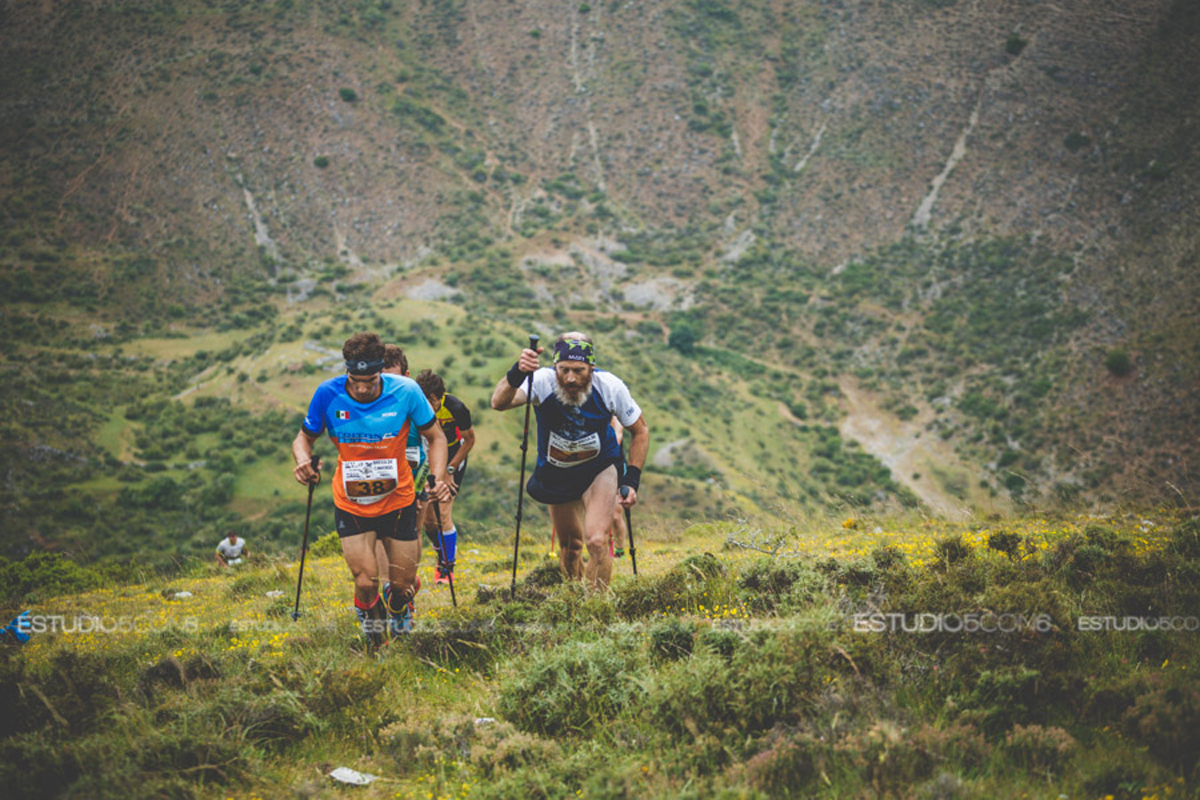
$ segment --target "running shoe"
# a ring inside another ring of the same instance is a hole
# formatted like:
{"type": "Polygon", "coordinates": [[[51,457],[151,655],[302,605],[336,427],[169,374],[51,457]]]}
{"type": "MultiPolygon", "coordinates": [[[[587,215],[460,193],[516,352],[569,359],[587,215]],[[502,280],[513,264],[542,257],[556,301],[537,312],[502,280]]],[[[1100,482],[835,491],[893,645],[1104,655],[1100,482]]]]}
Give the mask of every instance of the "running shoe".
{"type": "Polygon", "coordinates": [[[613,552],[613,558],[622,558],[626,551],[622,548],[616,548],[613,552]]]}
{"type": "Polygon", "coordinates": [[[435,571],[435,583],[442,584],[448,584],[452,575],[452,569],[446,569],[441,566],[438,566],[435,571]]]}
{"type": "Polygon", "coordinates": [[[355,605],[355,612],[364,636],[371,647],[379,647],[385,642],[384,635],[386,628],[384,621],[386,611],[383,603],[377,602],[369,609],[363,609],[355,605]]]}
{"type": "MultiPolygon", "coordinates": [[[[389,630],[392,637],[396,637],[411,632],[413,624],[413,618],[415,610],[415,603],[412,598],[399,612],[394,611],[390,598],[391,592],[391,583],[387,582],[384,586],[384,598],[389,616],[389,630]]],[[[418,576],[414,593],[420,589],[420,580],[418,576]]]]}

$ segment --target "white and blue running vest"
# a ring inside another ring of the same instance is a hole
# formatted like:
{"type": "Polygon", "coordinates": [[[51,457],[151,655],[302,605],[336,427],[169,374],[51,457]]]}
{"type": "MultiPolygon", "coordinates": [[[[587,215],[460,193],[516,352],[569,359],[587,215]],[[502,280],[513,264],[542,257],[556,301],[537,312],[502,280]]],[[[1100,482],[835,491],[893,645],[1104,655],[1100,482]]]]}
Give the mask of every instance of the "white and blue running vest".
{"type": "Polygon", "coordinates": [[[577,407],[562,403],[555,395],[556,376],[553,367],[541,367],[533,374],[532,395],[538,427],[537,470],[548,477],[560,470],[568,471],[597,461],[610,462],[620,459],[621,450],[610,420],[615,415],[623,427],[631,427],[642,415],[642,411],[632,397],[625,383],[610,372],[597,369],[593,371],[591,394],[584,403],[577,407]]]}

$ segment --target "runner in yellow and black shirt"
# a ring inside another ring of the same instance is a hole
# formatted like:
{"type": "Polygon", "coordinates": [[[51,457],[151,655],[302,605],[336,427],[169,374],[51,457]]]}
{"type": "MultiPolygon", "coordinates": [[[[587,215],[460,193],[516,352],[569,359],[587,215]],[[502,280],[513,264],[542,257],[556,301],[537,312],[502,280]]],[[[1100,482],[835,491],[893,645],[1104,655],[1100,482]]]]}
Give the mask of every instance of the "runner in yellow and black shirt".
{"type": "MultiPolygon", "coordinates": [[[[436,418],[444,433],[448,446],[448,463],[447,470],[457,489],[461,489],[465,476],[468,455],[474,445],[475,439],[469,408],[458,398],[446,393],[445,384],[442,378],[427,368],[419,373],[416,380],[436,414],[436,418]]],[[[426,509],[423,518],[424,529],[438,555],[437,582],[447,583],[455,563],[457,536],[457,529],[452,516],[454,496],[438,504],[446,553],[439,551],[437,517],[426,509]]]]}

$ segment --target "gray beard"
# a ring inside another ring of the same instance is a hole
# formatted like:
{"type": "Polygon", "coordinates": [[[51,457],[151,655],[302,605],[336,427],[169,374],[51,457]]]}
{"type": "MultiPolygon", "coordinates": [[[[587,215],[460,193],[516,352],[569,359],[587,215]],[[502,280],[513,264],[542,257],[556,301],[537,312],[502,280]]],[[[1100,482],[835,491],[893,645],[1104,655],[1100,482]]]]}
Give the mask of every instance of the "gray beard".
{"type": "Polygon", "coordinates": [[[588,399],[592,391],[592,381],[590,380],[584,389],[579,392],[574,400],[571,398],[562,386],[556,379],[554,387],[554,394],[556,399],[564,405],[578,408],[584,404],[588,399]]]}

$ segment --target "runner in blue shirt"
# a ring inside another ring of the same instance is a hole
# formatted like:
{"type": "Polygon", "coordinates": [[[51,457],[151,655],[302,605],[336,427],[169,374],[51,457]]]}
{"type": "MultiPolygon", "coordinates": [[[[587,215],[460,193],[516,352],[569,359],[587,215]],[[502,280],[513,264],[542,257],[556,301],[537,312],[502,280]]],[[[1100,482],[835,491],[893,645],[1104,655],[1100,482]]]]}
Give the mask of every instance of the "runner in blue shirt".
{"type": "Polygon", "coordinates": [[[649,427],[624,382],[613,374],[596,368],[595,348],[591,339],[579,331],[562,334],[554,346],[554,367],[539,367],[538,350],[524,349],[518,361],[496,387],[490,404],[499,411],[517,408],[532,400],[537,420],[537,463],[526,488],[532,498],[549,506],[551,520],[559,539],[561,564],[569,579],[585,578],[581,552],[586,544],[589,555],[585,576],[592,588],[605,589],[610,581],[612,564],[608,536],[616,504],[629,508],[637,503],[641,471],[649,450],[649,427]],[[611,423],[614,415],[630,434],[629,459],[622,472],[621,449],[611,423]],[[526,396],[526,381],[532,372],[532,399],[526,396]],[[627,497],[618,498],[618,486],[630,487],[627,497]]]}
{"type": "Polygon", "coordinates": [[[432,492],[440,499],[447,499],[454,490],[445,472],[447,446],[430,405],[415,382],[408,378],[383,373],[386,346],[375,333],[364,332],[351,337],[343,345],[347,374],[325,381],[317,388],[293,445],[294,478],[303,485],[315,484],[320,478],[312,465],[314,444],[325,433],[337,447],[338,461],[330,482],[335,506],[335,522],[346,562],[355,579],[354,609],[371,646],[381,645],[387,626],[399,633],[412,628],[413,598],[420,586],[416,573],[421,549],[416,526],[416,486],[405,457],[411,429],[415,428],[431,437],[429,465],[439,480],[432,492]],[[375,541],[382,537],[389,563],[390,591],[382,603],[377,583],[375,541]],[[391,615],[390,624],[381,627],[379,623],[391,615]]]}

